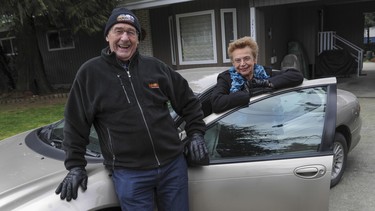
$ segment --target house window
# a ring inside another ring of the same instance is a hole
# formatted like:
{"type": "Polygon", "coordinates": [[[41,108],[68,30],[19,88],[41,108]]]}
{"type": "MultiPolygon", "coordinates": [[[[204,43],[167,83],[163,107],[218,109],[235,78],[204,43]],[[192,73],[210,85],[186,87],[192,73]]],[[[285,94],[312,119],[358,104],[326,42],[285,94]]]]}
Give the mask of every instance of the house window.
{"type": "Polygon", "coordinates": [[[221,9],[220,13],[221,15],[221,25],[222,43],[223,63],[230,62],[230,59],[227,52],[227,48],[230,42],[237,39],[237,26],[236,13],[236,9],[221,9]]]}
{"type": "Polygon", "coordinates": [[[48,47],[49,51],[61,50],[66,49],[71,49],[75,47],[73,37],[70,30],[60,30],[56,31],[51,31],[47,32],[47,39],[48,47]]]}
{"type": "Polygon", "coordinates": [[[179,63],[183,65],[186,64],[202,64],[217,63],[215,24],[214,11],[210,10],[206,11],[176,15],[177,35],[178,47],[179,59],[179,63]]]}
{"type": "Polygon", "coordinates": [[[175,28],[173,22],[173,18],[171,15],[168,20],[169,20],[169,29],[170,37],[171,53],[172,65],[176,65],[176,55],[175,48],[176,44],[175,35],[175,28]]]}
{"type": "Polygon", "coordinates": [[[6,38],[2,38],[0,39],[0,43],[5,54],[8,56],[16,55],[17,53],[17,49],[15,39],[15,37],[8,37],[6,38]]]}

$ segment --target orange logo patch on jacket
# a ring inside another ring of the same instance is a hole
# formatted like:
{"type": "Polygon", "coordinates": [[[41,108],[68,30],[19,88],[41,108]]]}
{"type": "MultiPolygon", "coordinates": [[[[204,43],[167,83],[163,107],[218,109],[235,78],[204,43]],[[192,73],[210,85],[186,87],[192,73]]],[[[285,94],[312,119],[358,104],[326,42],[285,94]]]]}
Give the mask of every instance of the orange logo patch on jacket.
{"type": "Polygon", "coordinates": [[[149,83],[148,87],[149,85],[149,88],[154,89],[159,88],[159,84],[156,82],[152,83],[149,83]]]}

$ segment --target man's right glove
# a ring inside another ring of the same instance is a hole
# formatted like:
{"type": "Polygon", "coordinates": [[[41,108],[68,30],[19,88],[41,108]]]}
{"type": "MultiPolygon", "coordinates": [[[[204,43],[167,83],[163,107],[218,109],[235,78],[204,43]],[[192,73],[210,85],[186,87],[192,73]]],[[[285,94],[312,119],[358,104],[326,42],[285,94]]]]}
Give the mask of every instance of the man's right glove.
{"type": "Polygon", "coordinates": [[[188,137],[188,141],[186,147],[186,155],[189,165],[208,165],[209,163],[209,156],[208,152],[203,135],[199,133],[195,133],[188,137]]]}
{"type": "Polygon", "coordinates": [[[85,169],[81,167],[73,167],[69,172],[62,182],[60,183],[55,192],[56,194],[60,194],[60,198],[63,200],[66,198],[67,201],[69,201],[73,198],[74,199],[76,199],[78,194],[78,189],[80,185],[84,191],[87,189],[87,183],[88,179],[87,174],[85,169]]]}

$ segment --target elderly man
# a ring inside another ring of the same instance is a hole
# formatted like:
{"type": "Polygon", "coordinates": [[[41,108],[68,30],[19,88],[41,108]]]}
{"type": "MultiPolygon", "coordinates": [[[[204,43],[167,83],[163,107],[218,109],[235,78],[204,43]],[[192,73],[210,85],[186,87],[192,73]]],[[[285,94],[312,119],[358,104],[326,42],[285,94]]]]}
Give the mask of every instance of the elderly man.
{"type": "Polygon", "coordinates": [[[84,157],[86,146],[89,142],[90,129],[93,124],[97,131],[104,160],[104,164],[111,172],[117,195],[123,210],[153,210],[155,200],[159,210],[188,210],[188,186],[187,163],[183,153],[185,145],[179,138],[178,132],[170,115],[168,107],[169,102],[177,114],[185,118],[191,161],[197,164],[208,164],[208,155],[204,140],[205,126],[201,104],[190,89],[186,80],[158,59],[141,55],[138,51],[138,47],[141,28],[137,18],[132,12],[124,8],[116,8],[112,12],[105,27],[104,35],[109,46],[102,51],[100,56],[89,60],[80,67],[75,79],[66,106],[65,115],[64,140],[63,145],[66,152],[65,166],[69,173],[55,191],[63,199],[69,200],[77,198],[77,191],[79,186],[86,190],[88,176],[85,171],[86,161],[84,157]]]}

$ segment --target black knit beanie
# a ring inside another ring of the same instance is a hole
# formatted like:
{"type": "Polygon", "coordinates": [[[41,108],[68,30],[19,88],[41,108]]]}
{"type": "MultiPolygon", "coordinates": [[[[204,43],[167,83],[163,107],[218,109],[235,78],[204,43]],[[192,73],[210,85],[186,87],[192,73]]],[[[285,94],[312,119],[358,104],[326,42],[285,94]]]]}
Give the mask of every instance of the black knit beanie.
{"type": "Polygon", "coordinates": [[[115,8],[112,12],[106,24],[104,32],[104,36],[106,37],[108,33],[112,26],[118,23],[126,23],[131,25],[134,26],[140,37],[141,28],[137,18],[131,11],[125,8],[115,8]]]}

